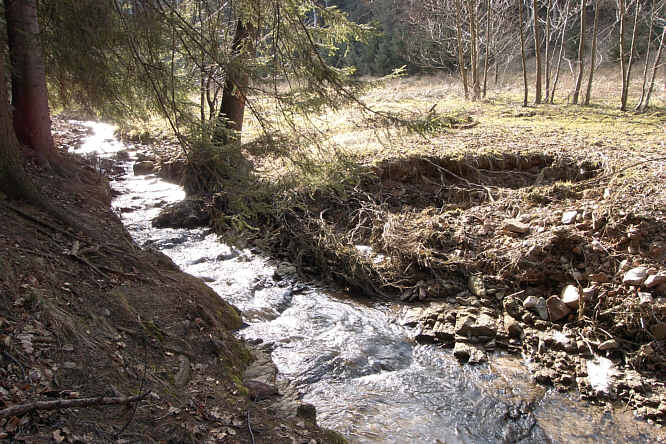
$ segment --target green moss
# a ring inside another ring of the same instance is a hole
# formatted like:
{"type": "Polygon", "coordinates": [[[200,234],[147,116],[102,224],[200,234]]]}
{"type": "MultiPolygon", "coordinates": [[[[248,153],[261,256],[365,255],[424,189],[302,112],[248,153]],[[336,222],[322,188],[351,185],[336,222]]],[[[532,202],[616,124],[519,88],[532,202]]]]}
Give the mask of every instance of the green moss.
{"type": "Polygon", "coordinates": [[[325,443],[336,444],[348,444],[349,442],[344,436],[337,432],[329,429],[324,429],[324,434],[323,438],[325,443]]]}

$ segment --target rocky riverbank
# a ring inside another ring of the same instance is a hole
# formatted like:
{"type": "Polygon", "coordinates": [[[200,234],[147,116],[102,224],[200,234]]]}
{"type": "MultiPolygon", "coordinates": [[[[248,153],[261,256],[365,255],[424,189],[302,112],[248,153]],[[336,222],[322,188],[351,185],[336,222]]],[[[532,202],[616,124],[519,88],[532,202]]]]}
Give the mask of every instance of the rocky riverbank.
{"type": "Polygon", "coordinates": [[[69,145],[75,145],[88,133],[75,126],[58,121],[54,132],[68,177],[62,177],[31,166],[30,176],[47,198],[80,223],[81,231],[74,230],[60,220],[28,204],[0,199],[0,214],[4,222],[0,238],[0,384],[0,439],[12,442],[125,442],[167,441],[188,442],[341,442],[337,435],[318,429],[311,407],[280,395],[261,369],[271,367],[263,354],[251,350],[232,333],[241,326],[240,314],[198,279],[181,272],[168,257],[154,250],[138,248],[110,207],[111,191],[102,171],[111,172],[112,165],[101,159],[82,160],[65,152],[69,145]]]}

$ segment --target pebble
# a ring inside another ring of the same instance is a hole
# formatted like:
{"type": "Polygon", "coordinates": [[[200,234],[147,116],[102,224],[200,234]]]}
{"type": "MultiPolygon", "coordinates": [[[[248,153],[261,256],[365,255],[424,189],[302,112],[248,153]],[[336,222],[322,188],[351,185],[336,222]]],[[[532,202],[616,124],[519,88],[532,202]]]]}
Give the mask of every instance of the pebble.
{"type": "Polygon", "coordinates": [[[561,294],[561,299],[563,303],[572,309],[577,309],[579,305],[580,298],[580,294],[577,286],[573,285],[567,285],[563,290],[561,294]]]}
{"type": "Polygon", "coordinates": [[[599,351],[604,351],[613,350],[618,348],[618,344],[616,340],[615,339],[611,339],[601,343],[598,347],[599,351]]]}
{"type": "Polygon", "coordinates": [[[523,307],[529,310],[535,311],[539,315],[542,320],[548,320],[548,312],[547,308],[546,301],[543,297],[529,296],[523,301],[523,307]]]}
{"type": "Polygon", "coordinates": [[[644,282],[644,286],[649,289],[650,288],[656,287],[664,283],[666,283],[666,274],[661,273],[648,276],[644,282]]]}
{"type": "Polygon", "coordinates": [[[515,233],[523,234],[528,233],[530,229],[529,225],[521,222],[517,220],[512,219],[505,221],[503,226],[504,230],[515,233]]]}
{"type": "Polygon", "coordinates": [[[644,292],[640,292],[638,293],[639,299],[639,303],[640,307],[644,308],[648,308],[652,305],[654,301],[653,297],[651,293],[644,292]]]}
{"type": "Polygon", "coordinates": [[[639,286],[646,280],[647,276],[647,267],[639,267],[633,268],[626,272],[623,279],[623,283],[625,284],[639,286]]]}
{"type": "Polygon", "coordinates": [[[566,305],[562,301],[558,296],[552,295],[554,296],[549,297],[546,303],[547,308],[550,319],[553,322],[559,321],[567,316],[571,313],[571,309],[566,305]]]}
{"type": "Polygon", "coordinates": [[[575,210],[571,210],[563,213],[561,220],[562,224],[568,225],[573,223],[576,219],[578,212],[575,210]]]}

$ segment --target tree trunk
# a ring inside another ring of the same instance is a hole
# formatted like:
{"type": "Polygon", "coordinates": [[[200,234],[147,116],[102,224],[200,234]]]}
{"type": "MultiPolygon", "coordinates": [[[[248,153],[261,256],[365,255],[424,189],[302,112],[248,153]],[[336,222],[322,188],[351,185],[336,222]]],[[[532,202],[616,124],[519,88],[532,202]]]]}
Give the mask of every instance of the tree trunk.
{"type": "Polygon", "coordinates": [[[654,61],[650,83],[644,101],[640,110],[641,112],[645,112],[649,104],[650,97],[654,87],[655,78],[660,65],[659,66],[660,61],[663,51],[664,44],[664,40],[666,36],[666,26],[662,32],[660,43],[657,54],[654,61]]]}
{"type": "Polygon", "coordinates": [[[5,8],[12,73],[12,104],[14,108],[13,118],[16,135],[20,143],[32,149],[36,158],[47,164],[55,160],[56,151],[51,132],[51,125],[47,91],[45,69],[39,37],[39,25],[37,15],[37,0],[5,0],[5,8]]]}
{"type": "Polygon", "coordinates": [[[640,13],[640,5],[637,1],[634,11],[634,21],[633,25],[629,59],[627,66],[626,75],[626,79],[627,80],[623,79],[623,87],[621,101],[621,110],[625,112],[627,104],[630,85],[631,77],[631,73],[634,61],[634,57],[635,45],[637,33],[637,25],[638,17],[640,13]]]}
{"type": "Polygon", "coordinates": [[[547,104],[549,100],[550,88],[550,73],[551,69],[550,56],[551,51],[550,50],[551,28],[551,14],[552,0],[547,0],[546,20],[545,35],[545,53],[544,57],[545,61],[545,101],[547,104]]]}
{"type": "Polygon", "coordinates": [[[465,100],[469,98],[469,93],[467,73],[465,63],[463,50],[462,33],[462,29],[460,13],[462,6],[461,2],[458,0],[456,6],[456,29],[457,33],[456,35],[457,39],[458,61],[461,79],[463,83],[465,100]]]}
{"type": "Polygon", "coordinates": [[[490,36],[491,12],[491,0],[487,0],[486,23],[486,38],[485,55],[484,66],[483,89],[483,98],[486,98],[487,88],[488,67],[489,59],[490,40],[490,36]]]}
{"type": "MultiPolygon", "coordinates": [[[[16,137],[11,116],[9,110],[8,94],[6,86],[7,84],[5,76],[5,64],[0,62],[0,191],[11,198],[22,198],[26,195],[27,179],[24,172],[20,152],[20,146],[16,137]]],[[[4,60],[4,51],[0,51],[1,59],[4,60]]]]}
{"type": "Polygon", "coordinates": [[[524,18],[523,7],[523,0],[518,0],[519,12],[519,26],[520,34],[521,54],[522,68],[523,72],[524,94],[523,105],[525,108],[528,104],[528,92],[527,69],[526,64],[525,43],[525,39],[523,27],[524,18]]]}
{"type": "Polygon", "coordinates": [[[561,64],[562,59],[565,45],[566,29],[568,21],[569,16],[570,4],[570,0],[567,0],[565,8],[565,15],[564,22],[562,26],[562,30],[561,39],[558,58],[555,75],[553,82],[552,89],[550,93],[550,103],[553,104],[554,102],[556,88],[559,80],[561,64]]]}
{"type": "Polygon", "coordinates": [[[533,16],[533,25],[535,49],[536,78],[535,87],[535,103],[540,105],[542,97],[542,60],[539,37],[538,26],[538,17],[537,0],[532,0],[533,16]]]}
{"type": "Polygon", "coordinates": [[[635,110],[640,110],[642,106],[646,94],[647,86],[647,75],[649,67],[649,61],[651,52],[652,32],[654,23],[655,9],[655,4],[654,0],[652,0],[652,4],[650,22],[647,47],[645,57],[645,62],[642,79],[642,86],[641,95],[639,100],[636,106],[635,110]]]}
{"type": "Polygon", "coordinates": [[[584,46],[585,24],[585,0],[581,0],[580,5],[580,25],[579,36],[578,59],[578,73],[572,100],[572,104],[578,104],[578,101],[582,83],[584,68],[584,46]]]}
{"type": "Polygon", "coordinates": [[[472,78],[473,100],[477,100],[480,95],[480,82],[478,68],[478,12],[477,10],[478,0],[470,0],[468,3],[468,16],[471,38],[470,62],[472,71],[472,78]]]}
{"type": "Polygon", "coordinates": [[[223,145],[233,142],[240,141],[240,134],[242,130],[247,90],[249,83],[249,75],[241,66],[244,56],[243,52],[252,57],[254,53],[251,38],[251,25],[246,25],[239,18],[232,45],[233,60],[228,66],[222,96],[221,106],[215,131],[215,141],[223,145]]]}
{"type": "Polygon", "coordinates": [[[624,0],[617,0],[619,19],[619,56],[622,86],[621,99],[621,109],[624,110],[626,104],[625,92],[627,88],[626,81],[626,70],[627,72],[626,64],[624,35],[625,31],[624,27],[625,21],[625,5],[624,0]]]}
{"type": "Polygon", "coordinates": [[[591,59],[589,75],[585,99],[584,104],[587,106],[590,102],[592,85],[595,68],[596,51],[597,41],[598,22],[599,10],[599,0],[595,0],[595,11],[593,29],[593,38],[591,52],[591,59]]]}

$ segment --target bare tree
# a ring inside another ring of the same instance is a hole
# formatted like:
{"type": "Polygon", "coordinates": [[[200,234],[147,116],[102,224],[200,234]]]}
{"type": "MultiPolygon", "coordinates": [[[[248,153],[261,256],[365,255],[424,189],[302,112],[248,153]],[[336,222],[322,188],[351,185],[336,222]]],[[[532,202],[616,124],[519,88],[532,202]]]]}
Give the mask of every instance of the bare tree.
{"type": "Polygon", "coordinates": [[[567,0],[564,7],[564,12],[563,14],[564,18],[561,27],[561,35],[559,52],[558,59],[556,66],[555,78],[554,78],[551,92],[550,93],[550,103],[552,104],[554,101],[556,88],[559,80],[561,64],[563,56],[565,45],[566,33],[568,21],[570,14],[570,10],[571,0],[567,0]]]}
{"type": "Polygon", "coordinates": [[[489,53],[491,44],[490,39],[490,32],[492,13],[491,0],[487,0],[486,7],[486,33],[484,65],[483,90],[483,98],[486,98],[487,86],[488,69],[489,59],[489,53]]]}
{"type": "Polygon", "coordinates": [[[637,111],[641,109],[647,92],[647,78],[649,66],[649,62],[651,53],[651,47],[652,39],[655,14],[655,0],[652,0],[652,5],[650,17],[649,26],[647,46],[645,57],[644,56],[645,61],[643,73],[642,78],[642,86],[641,95],[635,109],[637,111]]]}
{"type": "Polygon", "coordinates": [[[538,18],[538,7],[537,0],[532,0],[533,32],[535,48],[536,79],[535,84],[535,103],[540,105],[542,97],[542,66],[541,43],[539,39],[538,18]]]}
{"type": "Polygon", "coordinates": [[[584,103],[584,105],[589,105],[591,96],[592,84],[594,75],[596,59],[597,37],[598,29],[599,7],[599,0],[595,0],[594,7],[594,21],[593,28],[592,45],[590,59],[591,57],[589,74],[587,88],[584,103]]]}
{"type": "Polygon", "coordinates": [[[621,104],[621,110],[625,112],[627,104],[632,70],[635,50],[634,51],[637,34],[637,23],[641,7],[640,3],[636,1],[634,13],[634,20],[633,25],[631,42],[629,59],[626,70],[626,75],[623,76],[622,81],[621,104]]]}
{"type": "Polygon", "coordinates": [[[552,0],[547,0],[546,13],[545,38],[545,53],[544,57],[545,61],[545,102],[547,103],[549,99],[550,89],[550,76],[551,70],[550,61],[550,57],[551,23],[552,0]]]}
{"type": "MultiPolygon", "coordinates": [[[[576,80],[575,88],[573,93],[572,104],[578,104],[579,96],[581,88],[583,76],[584,68],[584,47],[585,25],[585,0],[580,0],[580,24],[579,35],[578,58],[578,74],[576,80]]],[[[617,0],[622,1],[624,0],[617,0]]]]}
{"type": "Polygon", "coordinates": [[[456,12],[455,16],[456,26],[457,50],[458,62],[461,79],[463,83],[465,100],[469,98],[468,78],[466,66],[464,56],[464,52],[462,36],[462,24],[461,13],[462,7],[461,0],[456,0],[456,12]]]}
{"type": "Polygon", "coordinates": [[[521,52],[521,56],[523,75],[524,91],[523,106],[527,107],[528,103],[528,86],[526,61],[525,46],[525,39],[523,27],[524,19],[523,0],[518,0],[519,16],[519,28],[520,38],[521,52]]]}
{"type": "Polygon", "coordinates": [[[663,52],[664,42],[666,35],[666,27],[663,27],[662,33],[656,57],[655,58],[652,70],[651,79],[649,85],[645,98],[639,111],[644,112],[647,110],[652,91],[653,91],[655,79],[657,72],[660,66],[660,60],[663,52]]]}

